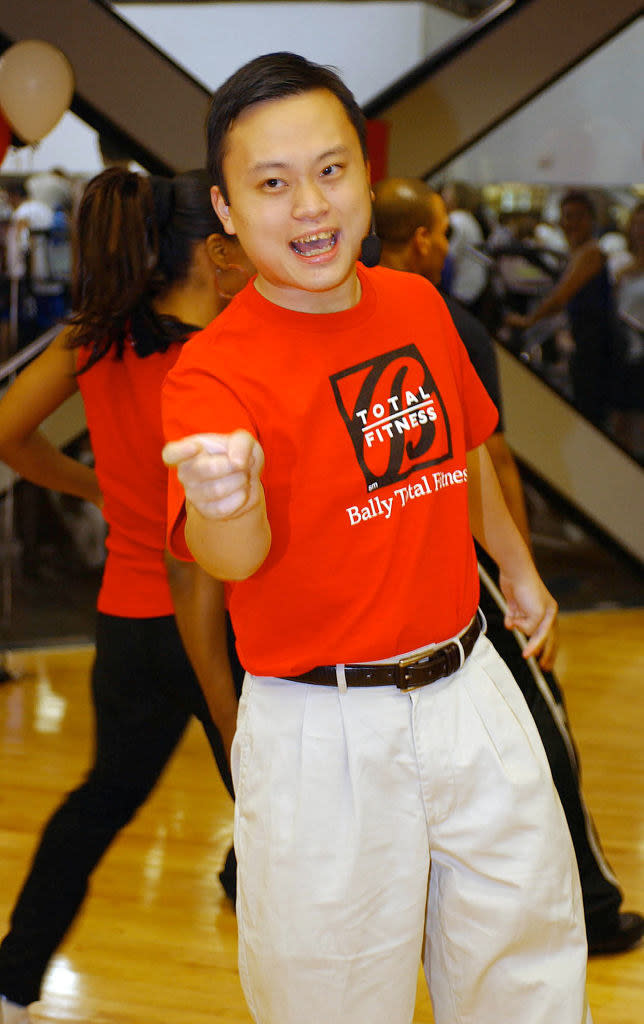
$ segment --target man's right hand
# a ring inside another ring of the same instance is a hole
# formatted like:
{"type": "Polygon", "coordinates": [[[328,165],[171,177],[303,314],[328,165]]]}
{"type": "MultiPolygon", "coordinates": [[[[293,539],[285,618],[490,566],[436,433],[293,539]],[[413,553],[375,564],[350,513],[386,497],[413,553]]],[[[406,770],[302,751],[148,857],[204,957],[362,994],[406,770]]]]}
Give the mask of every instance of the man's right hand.
{"type": "Polygon", "coordinates": [[[220,434],[208,433],[191,435],[165,445],[162,455],[166,465],[176,467],[179,480],[184,488],[187,501],[205,518],[224,520],[234,518],[250,510],[261,500],[260,476],[264,463],[263,451],[259,443],[248,431],[238,430],[230,434],[220,434]]]}

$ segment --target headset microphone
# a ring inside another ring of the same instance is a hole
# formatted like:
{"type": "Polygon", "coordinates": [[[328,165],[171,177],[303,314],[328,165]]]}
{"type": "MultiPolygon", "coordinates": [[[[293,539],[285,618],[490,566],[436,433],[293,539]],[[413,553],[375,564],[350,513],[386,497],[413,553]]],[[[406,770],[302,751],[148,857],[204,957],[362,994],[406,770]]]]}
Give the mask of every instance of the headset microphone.
{"type": "Polygon", "coordinates": [[[381,242],[376,234],[372,223],[372,228],[369,234],[363,239],[359,259],[367,267],[373,267],[378,265],[381,253],[381,242]]]}
{"type": "Polygon", "coordinates": [[[372,208],[372,213],[369,233],[362,241],[361,253],[359,259],[366,267],[373,267],[378,265],[380,259],[382,246],[381,242],[376,233],[375,220],[375,215],[372,208]]]}

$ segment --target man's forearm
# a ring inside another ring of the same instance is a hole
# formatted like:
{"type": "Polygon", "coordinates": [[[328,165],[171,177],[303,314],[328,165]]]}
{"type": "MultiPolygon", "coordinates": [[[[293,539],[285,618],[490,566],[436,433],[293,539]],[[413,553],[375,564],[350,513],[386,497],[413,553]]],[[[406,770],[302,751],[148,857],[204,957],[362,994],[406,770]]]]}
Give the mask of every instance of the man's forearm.
{"type": "Polygon", "coordinates": [[[471,528],[474,536],[496,562],[501,572],[513,579],[526,572],[534,572],[534,566],[529,549],[511,515],[503,496],[502,489],[486,447],[482,445],[468,454],[468,492],[471,528]]]}
{"type": "Polygon", "coordinates": [[[261,566],[270,549],[271,535],[262,491],[261,500],[242,515],[226,519],[213,519],[203,516],[190,502],[186,501],[186,515],[185,536],[187,545],[196,562],[208,573],[219,580],[242,580],[248,578],[261,566]]]}
{"type": "Polygon", "coordinates": [[[556,628],[557,605],[540,578],[528,548],[513,520],[503,498],[500,486],[485,444],[468,454],[468,493],[472,533],[495,561],[500,569],[499,583],[507,604],[505,622],[506,628],[519,628],[528,638],[522,656],[539,655],[542,667],[551,668],[557,647],[556,628]]]}
{"type": "Polygon", "coordinates": [[[532,545],[526,503],[519,470],[503,434],[497,431],[488,438],[485,445],[489,454],[501,488],[502,494],[511,516],[529,549],[532,550],[532,545]]]}

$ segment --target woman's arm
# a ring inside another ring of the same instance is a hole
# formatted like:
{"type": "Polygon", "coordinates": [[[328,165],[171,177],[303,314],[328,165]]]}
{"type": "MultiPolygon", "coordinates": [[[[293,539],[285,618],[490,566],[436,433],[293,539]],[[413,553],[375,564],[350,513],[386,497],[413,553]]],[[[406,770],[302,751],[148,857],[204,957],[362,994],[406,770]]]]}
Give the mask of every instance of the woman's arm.
{"type": "Polygon", "coordinates": [[[500,572],[500,586],[508,606],[505,622],[507,629],[518,628],[528,636],[529,641],[523,652],[524,658],[540,653],[540,662],[544,668],[550,668],[554,661],[557,639],[554,627],[557,611],[557,604],[539,576],[529,550],[512,518],[505,502],[488,452],[484,444],[467,453],[469,511],[472,533],[498,565],[500,572]]]}
{"type": "Polygon", "coordinates": [[[166,568],[174,605],[175,617],[184,646],[201,687],[213,721],[220,733],[228,759],[236,725],[238,703],[228,656],[224,596],[224,586],[194,563],[181,562],[166,551],[166,568]]]}
{"type": "Polygon", "coordinates": [[[524,315],[510,312],[506,317],[506,322],[511,326],[526,329],[545,317],[561,311],[581,288],[601,271],[604,261],[604,256],[598,245],[593,241],[582,246],[572,254],[566,270],[559,281],[552,290],[533,311],[524,315]]]}
{"type": "Polygon", "coordinates": [[[66,345],[67,331],[63,330],[35,360],[25,368],[0,400],[0,458],[25,479],[43,487],[73,495],[101,506],[102,498],[96,475],[93,469],[62,453],[39,430],[44,420],[77,390],[74,353],[66,345]]]}

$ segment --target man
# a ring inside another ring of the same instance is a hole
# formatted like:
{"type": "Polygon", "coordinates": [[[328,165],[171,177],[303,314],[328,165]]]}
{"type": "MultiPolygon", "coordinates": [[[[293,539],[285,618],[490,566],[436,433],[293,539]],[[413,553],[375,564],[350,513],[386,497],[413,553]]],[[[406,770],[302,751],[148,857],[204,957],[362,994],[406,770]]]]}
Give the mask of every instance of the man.
{"type": "MultiPolygon", "coordinates": [[[[481,564],[481,607],[486,617],[488,637],[507,662],[520,687],[537,725],[570,829],[579,868],[590,954],[627,951],[639,942],[644,932],[644,918],[636,913],[619,911],[623,896],[611,868],[606,862],[580,788],[580,768],[559,685],[551,671],[555,648],[550,659],[523,659],[520,637],[505,629],[492,567],[480,547],[476,550],[481,564]]],[[[376,232],[381,242],[381,265],[422,275],[438,287],[447,248],[447,213],[442,198],[418,178],[392,178],[376,183],[374,209],[376,232]]],[[[444,296],[455,324],[487,392],[500,410],[498,427],[485,443],[495,468],[507,505],[526,543],[530,546],[530,534],[520,475],[503,433],[501,399],[495,353],[491,337],[479,322],[450,297],[444,296]]]]}
{"type": "MultiPolygon", "coordinates": [[[[393,178],[376,183],[374,210],[376,232],[381,243],[381,265],[422,275],[438,287],[449,246],[447,232],[450,222],[444,200],[421,180],[412,178],[393,178]]],[[[482,324],[449,295],[442,293],[448,308],[475,368],[497,408],[502,407],[494,349],[490,337],[482,324]]],[[[507,445],[499,422],[495,431],[485,442],[501,485],[506,503],[526,543],[530,545],[530,533],[521,482],[516,465],[507,445]]]]}
{"type": "Polygon", "coordinates": [[[292,54],[268,54],[242,67],[216,92],[207,124],[214,207],[257,267],[257,277],[231,304],[221,322],[190,339],[164,389],[165,459],[179,470],[169,489],[169,536],[173,549],[226,581],[240,659],[247,669],[231,760],[236,791],[235,846],[239,862],[238,918],[241,979],[253,1018],[261,1024],[409,1024],[413,1015],[418,964],[423,946],[437,1024],[497,1024],[499,1011],[523,1024],[581,1024],[590,1020],[585,997],[586,946],[578,874],[568,831],[534,724],[506,667],[479,629],[477,568],[469,521],[502,568],[509,623],[526,630],[528,655],[546,649],[556,609],[505,506],[483,442],[498,418],[437,295],[423,279],[356,262],[372,216],[364,120],[352,94],[334,72],[292,54]]]}

